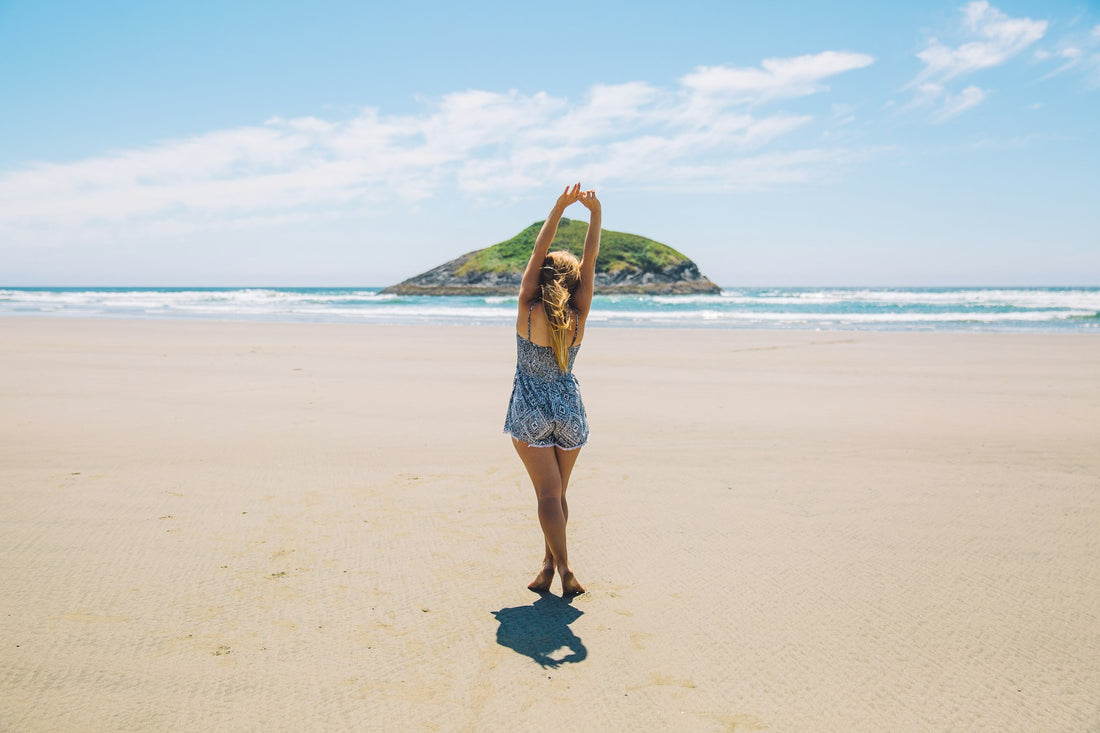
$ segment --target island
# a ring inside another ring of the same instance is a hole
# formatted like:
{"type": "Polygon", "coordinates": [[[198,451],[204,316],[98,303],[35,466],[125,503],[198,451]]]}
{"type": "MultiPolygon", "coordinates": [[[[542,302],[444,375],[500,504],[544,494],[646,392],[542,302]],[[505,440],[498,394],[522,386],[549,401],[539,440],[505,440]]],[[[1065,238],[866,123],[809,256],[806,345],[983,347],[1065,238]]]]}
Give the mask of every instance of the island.
{"type": "MultiPolygon", "coordinates": [[[[601,248],[596,267],[595,294],[718,294],[722,289],[701,274],[695,262],[673,248],[642,236],[604,229],[601,238],[601,248]]],[[[381,291],[385,293],[401,295],[514,295],[517,291],[526,265],[543,222],[539,220],[508,240],[464,255],[381,291]]],[[[567,250],[581,257],[588,222],[562,218],[550,250],[567,250]]]]}

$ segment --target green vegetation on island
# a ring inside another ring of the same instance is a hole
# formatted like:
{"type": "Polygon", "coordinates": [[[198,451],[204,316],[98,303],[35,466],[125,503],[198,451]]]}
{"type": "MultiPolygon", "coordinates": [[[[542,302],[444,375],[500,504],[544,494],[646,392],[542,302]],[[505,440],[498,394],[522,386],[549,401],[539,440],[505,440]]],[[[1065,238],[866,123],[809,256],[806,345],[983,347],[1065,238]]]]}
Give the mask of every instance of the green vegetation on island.
{"type": "MultiPolygon", "coordinates": [[[[605,229],[601,233],[601,245],[596,267],[596,273],[613,273],[626,269],[636,269],[644,272],[662,270],[691,261],[685,255],[668,246],[642,236],[605,229]]],[[[537,236],[543,224],[540,220],[510,239],[473,253],[467,261],[457,269],[455,274],[460,276],[476,272],[506,273],[513,272],[522,273],[530,257],[537,236]]],[[[583,221],[562,218],[549,250],[567,250],[581,258],[588,224],[583,221]]]]}

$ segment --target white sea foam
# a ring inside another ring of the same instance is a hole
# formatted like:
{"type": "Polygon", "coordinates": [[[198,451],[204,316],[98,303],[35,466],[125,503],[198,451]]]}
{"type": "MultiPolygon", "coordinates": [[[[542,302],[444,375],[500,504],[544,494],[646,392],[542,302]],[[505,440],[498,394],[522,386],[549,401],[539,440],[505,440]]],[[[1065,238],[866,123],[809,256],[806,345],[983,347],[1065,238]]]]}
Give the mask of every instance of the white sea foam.
{"type": "Polygon", "coordinates": [[[678,322],[697,320],[723,320],[735,322],[816,322],[827,323],[918,323],[989,323],[1023,321],[1030,322],[1055,321],[1074,318],[1096,317],[1095,311],[1073,310],[989,313],[967,312],[910,313],[844,313],[721,311],[705,310],[674,311],[655,313],[651,311],[620,311],[606,312],[592,311],[588,320],[612,324],[618,321],[678,322]]]}
{"type": "Polygon", "coordinates": [[[1063,290],[1033,289],[963,289],[943,291],[872,290],[871,289],[847,291],[845,299],[894,304],[978,305],[995,305],[1026,308],[1075,308],[1100,310],[1100,292],[1090,289],[1067,289],[1063,290]]]}
{"type": "MultiPolygon", "coordinates": [[[[856,328],[945,329],[958,328],[1100,330],[1100,288],[1036,289],[881,289],[869,288],[765,289],[735,288],[716,294],[677,296],[596,296],[590,318],[593,324],[686,327],[856,328]]],[[[444,297],[382,295],[375,289],[304,289],[252,288],[230,289],[87,289],[0,289],[0,314],[35,314],[153,318],[183,318],[390,323],[510,323],[515,317],[516,296],[444,297]]]]}
{"type": "Polygon", "coordinates": [[[785,305],[821,305],[851,303],[871,303],[887,305],[959,305],[972,306],[977,305],[1028,308],[1074,308],[1100,311],[1100,291],[1093,289],[966,289],[932,290],[876,289],[863,288],[838,289],[792,290],[773,289],[756,291],[748,289],[728,289],[719,294],[648,296],[649,300],[657,304],[678,306],[690,304],[709,305],[738,304],[785,305]]]}

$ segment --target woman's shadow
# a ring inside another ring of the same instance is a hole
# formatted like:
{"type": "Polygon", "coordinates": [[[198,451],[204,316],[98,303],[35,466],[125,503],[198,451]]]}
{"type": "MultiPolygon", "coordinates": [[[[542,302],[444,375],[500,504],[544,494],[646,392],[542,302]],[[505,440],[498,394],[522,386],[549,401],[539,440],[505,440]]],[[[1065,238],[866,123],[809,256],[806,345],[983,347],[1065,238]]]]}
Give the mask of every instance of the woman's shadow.
{"type": "Polygon", "coordinates": [[[575,663],[586,659],[587,651],[581,640],[569,629],[569,625],[584,613],[571,606],[572,598],[563,598],[544,592],[537,601],[528,606],[511,607],[492,612],[500,625],[497,631],[497,643],[529,657],[543,667],[555,668],[565,663],[575,663]]]}

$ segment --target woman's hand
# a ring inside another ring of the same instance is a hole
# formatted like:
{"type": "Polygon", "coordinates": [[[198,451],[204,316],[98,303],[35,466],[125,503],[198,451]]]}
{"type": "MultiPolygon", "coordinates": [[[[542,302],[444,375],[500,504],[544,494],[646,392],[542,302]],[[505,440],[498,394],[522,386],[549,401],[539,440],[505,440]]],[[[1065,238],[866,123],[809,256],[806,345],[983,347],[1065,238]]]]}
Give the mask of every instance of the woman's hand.
{"type": "Polygon", "coordinates": [[[601,205],[594,190],[589,190],[578,194],[578,200],[593,213],[600,213],[601,209],[601,205]]]}
{"type": "Polygon", "coordinates": [[[564,192],[559,197],[555,204],[555,208],[562,211],[570,205],[581,199],[583,194],[580,190],[580,182],[571,187],[566,185],[564,192]]]}
{"type": "Polygon", "coordinates": [[[558,225],[566,208],[581,198],[580,182],[570,186],[566,186],[546,218],[535,240],[533,250],[521,281],[519,297],[520,310],[538,295],[540,271],[550,245],[555,237],[558,225]]]}

